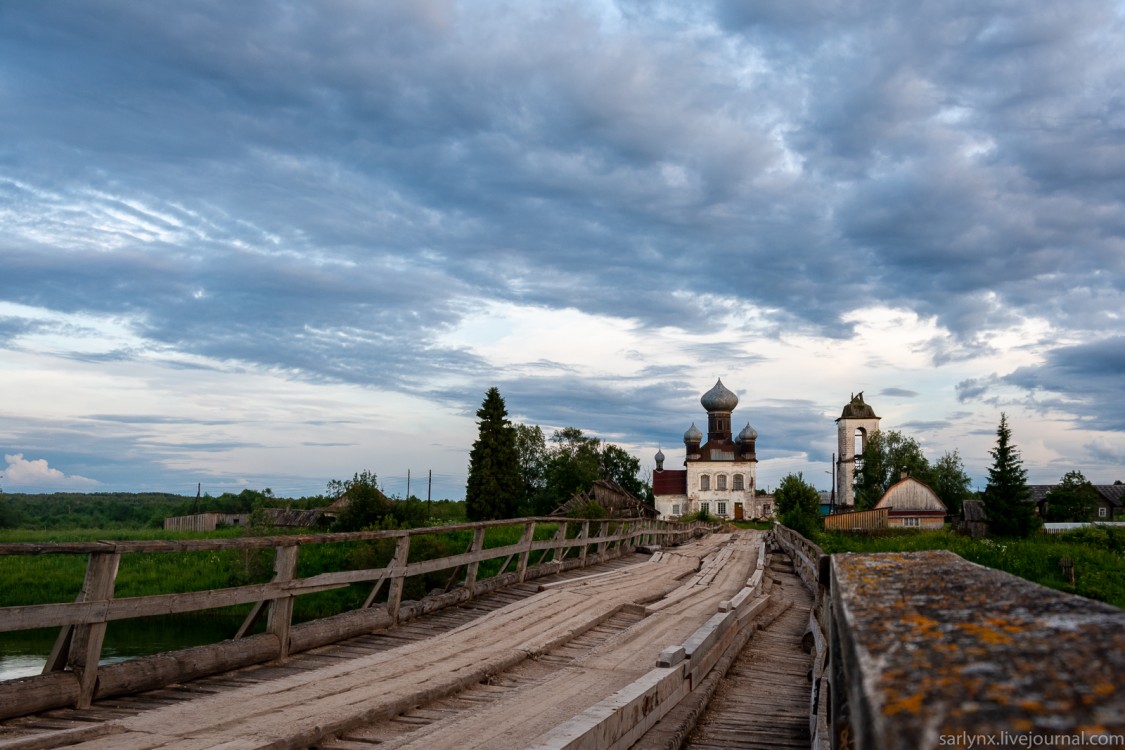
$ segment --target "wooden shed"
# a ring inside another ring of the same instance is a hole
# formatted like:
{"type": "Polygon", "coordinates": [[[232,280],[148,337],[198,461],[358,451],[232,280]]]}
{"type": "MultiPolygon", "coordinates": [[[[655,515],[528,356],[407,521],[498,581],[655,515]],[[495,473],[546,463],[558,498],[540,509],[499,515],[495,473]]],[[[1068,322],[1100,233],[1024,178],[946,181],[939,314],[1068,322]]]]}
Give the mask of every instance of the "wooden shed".
{"type": "Polygon", "coordinates": [[[607,480],[596,480],[589,490],[576,493],[568,501],[552,512],[551,516],[571,516],[580,515],[591,503],[595,503],[605,511],[606,518],[654,518],[658,515],[656,509],[646,504],[613,481],[607,480]]]}

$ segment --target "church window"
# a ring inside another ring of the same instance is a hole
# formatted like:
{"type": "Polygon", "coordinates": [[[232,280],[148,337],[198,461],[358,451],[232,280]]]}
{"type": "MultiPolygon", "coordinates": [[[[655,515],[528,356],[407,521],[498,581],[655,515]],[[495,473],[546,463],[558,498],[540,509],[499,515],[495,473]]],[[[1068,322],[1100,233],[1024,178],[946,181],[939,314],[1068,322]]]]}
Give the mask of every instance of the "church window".
{"type": "Polygon", "coordinates": [[[673,504],[672,509],[672,514],[677,516],[681,514],[681,508],[680,504],[673,504]]]}
{"type": "Polygon", "coordinates": [[[710,490],[710,475],[700,475],[700,490],[710,490]]]}
{"type": "Polygon", "coordinates": [[[717,511],[719,515],[725,516],[727,513],[727,502],[717,502],[717,511]]]}
{"type": "Polygon", "coordinates": [[[700,513],[706,514],[710,512],[710,504],[706,502],[702,502],[700,506],[700,513]]]}
{"type": "Polygon", "coordinates": [[[727,490],[727,476],[722,474],[717,476],[716,480],[717,482],[717,490],[727,490]]]}
{"type": "Polygon", "coordinates": [[[737,491],[744,490],[744,478],[742,474],[734,474],[733,477],[733,490],[737,491]]]}
{"type": "Polygon", "coordinates": [[[768,502],[762,506],[762,512],[763,516],[767,516],[771,514],[771,506],[768,502]]]}

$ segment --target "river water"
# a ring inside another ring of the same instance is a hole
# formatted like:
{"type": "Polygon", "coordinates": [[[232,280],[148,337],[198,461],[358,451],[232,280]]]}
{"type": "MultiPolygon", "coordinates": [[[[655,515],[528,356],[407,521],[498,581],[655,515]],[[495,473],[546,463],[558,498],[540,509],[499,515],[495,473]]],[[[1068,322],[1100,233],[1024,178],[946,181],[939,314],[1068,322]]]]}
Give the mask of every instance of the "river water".
{"type": "MultiPolygon", "coordinates": [[[[231,637],[242,622],[239,618],[170,616],[111,622],[108,626],[99,664],[114,663],[146,655],[218,642],[231,637]]],[[[0,634],[0,680],[36,675],[41,673],[55,641],[58,631],[52,629],[0,634]]]]}

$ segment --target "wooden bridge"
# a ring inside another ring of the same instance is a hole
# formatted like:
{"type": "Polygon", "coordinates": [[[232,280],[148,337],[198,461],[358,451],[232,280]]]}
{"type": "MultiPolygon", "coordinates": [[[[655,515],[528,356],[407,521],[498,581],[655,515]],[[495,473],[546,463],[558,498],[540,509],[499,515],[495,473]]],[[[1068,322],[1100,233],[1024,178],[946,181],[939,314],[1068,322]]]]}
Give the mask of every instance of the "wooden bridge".
{"type": "MultiPolygon", "coordinates": [[[[523,520],[448,527],[471,538],[465,553],[433,560],[411,559],[411,539],[443,529],[179,542],[132,542],[60,545],[0,545],[0,555],[83,554],[90,558],[78,602],[0,609],[0,631],[53,625],[62,631],[43,675],[0,683],[0,750],[47,748],[336,748],[602,748],[937,747],[936,726],[965,726],[946,707],[939,721],[917,722],[925,707],[915,683],[892,694],[873,693],[891,656],[865,662],[864,654],[885,644],[870,621],[858,632],[846,624],[886,613],[857,610],[857,597],[873,600],[868,576],[854,573],[856,562],[879,555],[829,559],[806,540],[779,526],[771,534],[645,521],[523,520]],[[217,591],[114,599],[116,563],[124,553],[242,548],[275,548],[273,581],[217,591]],[[254,604],[234,640],[98,667],[98,655],[106,623],[119,618],[232,604],[254,604]],[[306,544],[350,544],[393,539],[394,552],[382,567],[296,576],[299,551],[306,544]],[[363,609],[292,625],[293,598],[304,593],[360,583],[371,586],[363,609]],[[448,585],[415,602],[401,599],[408,577],[452,570],[448,585]],[[519,542],[495,545],[488,536],[517,523],[519,542]],[[265,632],[249,635],[259,614],[266,617],[265,632]]],[[[1056,602],[1050,627],[1099,630],[1104,639],[1121,638],[1121,611],[1077,604],[1071,621],[1056,602]]],[[[1087,675],[1093,695],[1116,691],[1120,653],[1087,675]]],[[[1121,698],[1110,695],[1109,712],[1097,705],[1103,733],[1124,724],[1121,698]]],[[[1093,709],[1077,700],[1068,717],[1081,724],[1093,709]]],[[[918,617],[913,609],[901,617],[908,639],[918,617]]]]}

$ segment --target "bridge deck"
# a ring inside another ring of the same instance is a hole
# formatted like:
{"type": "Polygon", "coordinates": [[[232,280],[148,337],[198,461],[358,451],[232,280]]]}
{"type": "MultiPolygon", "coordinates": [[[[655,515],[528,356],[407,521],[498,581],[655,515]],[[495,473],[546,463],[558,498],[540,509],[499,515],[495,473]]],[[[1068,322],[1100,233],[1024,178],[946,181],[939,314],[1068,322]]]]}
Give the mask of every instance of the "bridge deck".
{"type": "Polygon", "coordinates": [[[724,748],[770,749],[775,748],[809,748],[811,743],[809,727],[810,684],[808,674],[813,657],[802,649],[802,639],[807,629],[812,602],[812,595],[793,571],[791,562],[780,553],[772,556],[770,574],[777,581],[771,593],[773,601],[760,620],[761,627],[754,633],[722,681],[685,746],[694,750],[717,750],[724,748]]]}
{"type": "MultiPolygon", "coordinates": [[[[0,734],[0,747],[150,748],[158,748],[361,747],[381,743],[379,747],[519,747],[649,670],[663,646],[680,642],[714,612],[718,601],[738,591],[755,563],[756,550],[748,535],[733,544],[723,535],[716,535],[668,553],[658,562],[644,562],[629,568],[627,574],[586,575],[521,599],[525,592],[498,592],[490,598],[504,604],[465,624],[450,610],[399,628],[298,656],[280,665],[259,667],[133,698],[100,702],[88,713],[56,711],[24,723],[22,729],[53,730],[36,736],[12,736],[19,723],[7,723],[8,741],[0,734]],[[711,574],[689,576],[711,554],[711,574]],[[74,720],[88,722],[75,730],[74,720]]],[[[459,607],[465,611],[492,606],[484,600],[459,607]]]]}

